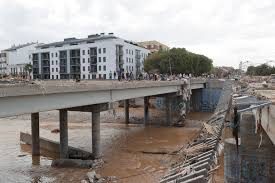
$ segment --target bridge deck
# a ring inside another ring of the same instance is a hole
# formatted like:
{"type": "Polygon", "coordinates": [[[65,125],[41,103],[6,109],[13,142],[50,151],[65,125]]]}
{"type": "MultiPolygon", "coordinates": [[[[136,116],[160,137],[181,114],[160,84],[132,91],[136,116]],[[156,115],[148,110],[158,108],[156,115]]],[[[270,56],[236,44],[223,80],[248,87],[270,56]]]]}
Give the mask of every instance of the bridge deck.
{"type": "MultiPolygon", "coordinates": [[[[135,88],[148,88],[153,87],[170,86],[181,85],[190,82],[187,80],[163,81],[130,81],[132,82],[124,81],[120,82],[111,80],[88,80],[79,82],[75,82],[71,80],[49,80],[47,81],[37,81],[32,83],[4,84],[0,84],[0,97],[17,96],[27,95],[46,94],[58,93],[71,92],[94,91],[107,90],[124,89],[135,88]]],[[[197,84],[199,85],[205,83],[205,80],[199,79],[192,79],[191,82],[193,85],[197,84]]]]}
{"type": "Polygon", "coordinates": [[[200,80],[192,79],[190,85],[188,80],[174,81],[134,81],[130,82],[122,81],[124,82],[112,81],[82,81],[78,83],[70,81],[41,81],[37,83],[31,84],[0,85],[0,117],[4,117],[37,112],[75,107],[95,104],[106,103],[127,99],[171,93],[179,92],[184,84],[187,84],[187,88],[195,89],[204,87],[205,80],[200,80]]]}

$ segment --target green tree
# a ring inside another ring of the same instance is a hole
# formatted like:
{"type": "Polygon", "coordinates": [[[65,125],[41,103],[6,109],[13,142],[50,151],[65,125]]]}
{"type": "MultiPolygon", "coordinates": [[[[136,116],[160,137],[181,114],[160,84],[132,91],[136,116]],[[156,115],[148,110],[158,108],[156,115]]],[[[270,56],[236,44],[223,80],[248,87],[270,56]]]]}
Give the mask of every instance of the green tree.
{"type": "Polygon", "coordinates": [[[149,72],[169,73],[170,73],[170,69],[173,74],[185,73],[188,74],[190,73],[197,76],[201,75],[204,73],[209,73],[213,67],[212,62],[212,60],[207,57],[203,55],[199,55],[188,51],[184,48],[173,48],[168,51],[162,51],[155,53],[154,53],[148,57],[145,61],[144,66],[145,71],[151,73],[149,72]]]}
{"type": "Polygon", "coordinates": [[[272,67],[266,64],[261,64],[261,65],[254,67],[256,66],[249,66],[247,69],[246,74],[252,76],[256,75],[259,76],[266,76],[271,74],[275,74],[275,67],[272,67]]]}
{"type": "Polygon", "coordinates": [[[33,68],[31,63],[27,63],[29,64],[26,64],[24,68],[26,72],[27,70],[29,78],[30,79],[31,79],[31,75],[32,69],[33,68]]]}

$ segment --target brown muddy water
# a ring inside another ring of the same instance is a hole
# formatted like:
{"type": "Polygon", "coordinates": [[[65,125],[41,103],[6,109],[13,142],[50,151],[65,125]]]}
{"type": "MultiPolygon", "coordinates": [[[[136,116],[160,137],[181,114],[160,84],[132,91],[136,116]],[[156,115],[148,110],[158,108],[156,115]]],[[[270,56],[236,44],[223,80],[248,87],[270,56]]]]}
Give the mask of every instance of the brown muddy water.
{"type": "MultiPolygon", "coordinates": [[[[111,112],[102,112],[101,119],[101,147],[105,164],[95,171],[102,176],[117,176],[118,182],[145,183],[157,182],[160,178],[175,159],[175,155],[161,154],[152,154],[143,152],[171,152],[179,150],[197,135],[201,124],[201,120],[206,119],[212,114],[206,113],[194,113],[189,116],[193,119],[188,119],[185,127],[179,128],[158,126],[157,123],[161,123],[165,118],[163,113],[154,109],[150,109],[151,125],[147,127],[137,123],[143,122],[143,108],[130,108],[130,122],[137,124],[123,125],[123,109],[117,109],[115,117],[111,112]]],[[[13,182],[19,183],[28,182],[36,183],[65,182],[79,182],[84,179],[87,172],[92,170],[86,169],[64,168],[51,168],[51,161],[56,155],[43,151],[41,157],[31,157],[31,146],[21,144],[19,140],[19,131],[30,132],[30,123],[29,116],[21,116],[19,117],[0,119],[0,183],[13,182]]],[[[73,113],[69,112],[69,145],[86,150],[91,151],[91,115],[86,113],[73,113]]],[[[45,113],[41,113],[40,118],[40,136],[57,141],[59,140],[59,135],[49,132],[58,127],[58,114],[55,110],[45,113]]]]}

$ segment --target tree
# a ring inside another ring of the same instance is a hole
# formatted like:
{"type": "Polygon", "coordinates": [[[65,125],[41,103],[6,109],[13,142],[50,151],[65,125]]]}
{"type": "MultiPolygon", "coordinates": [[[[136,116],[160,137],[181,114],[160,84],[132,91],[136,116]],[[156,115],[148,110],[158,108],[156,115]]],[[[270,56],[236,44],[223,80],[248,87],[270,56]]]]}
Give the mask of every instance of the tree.
{"type": "Polygon", "coordinates": [[[32,69],[33,68],[31,63],[27,63],[29,64],[26,64],[24,68],[26,72],[27,70],[29,78],[30,79],[31,79],[31,75],[32,69]]]}
{"type": "Polygon", "coordinates": [[[153,72],[166,73],[170,73],[170,71],[175,74],[183,73],[188,74],[192,74],[196,76],[197,76],[201,75],[205,73],[209,73],[213,67],[212,62],[212,60],[207,57],[203,55],[199,55],[188,51],[184,48],[173,48],[168,51],[162,51],[154,53],[147,58],[144,63],[144,67],[145,71],[150,73],[153,72]]]}
{"type": "Polygon", "coordinates": [[[266,76],[271,74],[275,74],[275,68],[274,66],[272,67],[266,64],[261,64],[261,65],[254,67],[256,66],[249,66],[247,69],[246,74],[252,76],[256,76],[254,75],[261,76],[266,76]]]}

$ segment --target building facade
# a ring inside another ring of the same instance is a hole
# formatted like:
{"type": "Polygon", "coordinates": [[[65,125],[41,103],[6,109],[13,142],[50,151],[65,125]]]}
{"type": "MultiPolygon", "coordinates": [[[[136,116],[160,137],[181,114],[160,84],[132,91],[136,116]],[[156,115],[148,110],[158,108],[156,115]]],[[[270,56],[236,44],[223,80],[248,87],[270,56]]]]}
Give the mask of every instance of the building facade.
{"type": "Polygon", "coordinates": [[[149,50],[150,50],[151,53],[157,52],[163,50],[161,51],[165,51],[169,50],[169,47],[168,46],[157,41],[153,40],[154,41],[149,41],[139,42],[138,44],[143,47],[149,50]]]}
{"type": "Polygon", "coordinates": [[[132,73],[135,78],[139,74],[144,72],[143,68],[143,64],[150,51],[134,43],[117,37],[112,33],[106,34],[102,33],[98,34],[90,35],[86,38],[81,39],[71,38],[64,39],[64,41],[45,44],[37,46],[35,51],[32,52],[31,59],[33,66],[33,79],[113,79],[118,77],[118,74],[122,72],[131,74],[132,73]]]}
{"type": "Polygon", "coordinates": [[[39,44],[37,43],[28,43],[26,44],[15,46],[10,47],[12,48],[6,49],[1,51],[0,56],[0,75],[23,76],[21,77],[24,77],[28,75],[27,71],[25,71],[25,65],[29,63],[30,63],[30,55],[35,49],[35,47],[39,44]]]}

